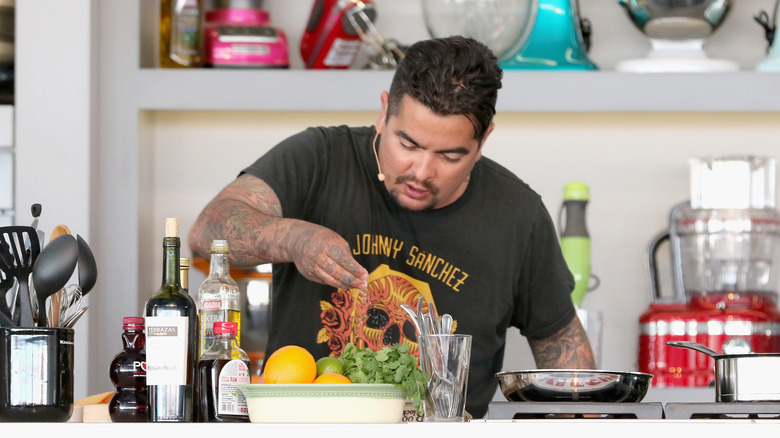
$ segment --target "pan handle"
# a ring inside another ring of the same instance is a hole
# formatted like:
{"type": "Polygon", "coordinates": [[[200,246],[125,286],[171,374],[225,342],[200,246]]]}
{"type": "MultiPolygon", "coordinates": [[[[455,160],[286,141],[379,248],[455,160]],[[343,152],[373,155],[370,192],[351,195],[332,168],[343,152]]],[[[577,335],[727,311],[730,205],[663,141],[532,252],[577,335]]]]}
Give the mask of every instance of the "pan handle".
{"type": "Polygon", "coordinates": [[[713,350],[706,346],[698,343],[687,341],[667,341],[666,344],[674,347],[691,349],[708,355],[709,356],[714,358],[720,355],[713,350]]]}

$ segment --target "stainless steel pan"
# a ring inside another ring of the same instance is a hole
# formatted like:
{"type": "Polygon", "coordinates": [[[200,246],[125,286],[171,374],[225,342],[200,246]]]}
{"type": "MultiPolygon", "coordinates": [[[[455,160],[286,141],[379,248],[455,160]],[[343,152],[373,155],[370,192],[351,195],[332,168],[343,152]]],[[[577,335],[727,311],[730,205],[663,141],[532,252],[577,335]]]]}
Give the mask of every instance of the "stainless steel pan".
{"type": "Polygon", "coordinates": [[[780,401],[780,380],[777,376],[780,369],[780,353],[754,353],[732,354],[719,354],[705,345],[686,341],[668,341],[666,345],[694,350],[698,352],[706,354],[714,359],[716,402],[764,401],[780,401]]]}
{"type": "Polygon", "coordinates": [[[620,402],[640,402],[647,394],[653,375],[645,373],[574,369],[537,369],[539,370],[506,371],[497,373],[502,393],[508,401],[547,402],[607,402],[611,403],[620,402]]]}

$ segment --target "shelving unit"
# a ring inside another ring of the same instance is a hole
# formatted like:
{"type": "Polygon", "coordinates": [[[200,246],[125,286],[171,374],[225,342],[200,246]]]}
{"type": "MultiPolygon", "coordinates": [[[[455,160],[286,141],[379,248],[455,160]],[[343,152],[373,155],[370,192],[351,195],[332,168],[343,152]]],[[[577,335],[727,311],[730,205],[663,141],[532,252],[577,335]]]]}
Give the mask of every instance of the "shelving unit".
{"type": "MultiPolygon", "coordinates": [[[[590,72],[547,72],[507,71],[504,78],[504,86],[499,95],[498,112],[690,112],[779,111],[780,74],[751,72],[719,73],[675,73],[645,75],[604,71],[590,72]]],[[[379,93],[389,87],[392,76],[391,71],[223,70],[201,69],[188,71],[155,69],[140,69],[137,73],[141,87],[137,96],[136,106],[140,110],[198,110],[305,111],[376,111],[379,93]]]]}

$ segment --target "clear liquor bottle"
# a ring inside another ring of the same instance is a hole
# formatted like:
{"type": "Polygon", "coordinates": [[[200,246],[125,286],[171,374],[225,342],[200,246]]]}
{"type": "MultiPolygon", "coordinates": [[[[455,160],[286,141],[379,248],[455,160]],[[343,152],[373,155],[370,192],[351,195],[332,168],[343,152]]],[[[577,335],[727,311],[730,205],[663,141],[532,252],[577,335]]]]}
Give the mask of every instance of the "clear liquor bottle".
{"type": "Polygon", "coordinates": [[[194,401],[198,355],[198,329],[197,308],[192,298],[181,290],[179,259],[181,241],[178,235],[178,221],[174,218],[167,218],[166,223],[166,232],[163,242],[163,275],[161,288],[147,301],[145,308],[147,381],[149,401],[149,422],[191,422],[195,419],[194,401]]]}
{"type": "Polygon", "coordinates": [[[236,340],[240,346],[241,315],[240,308],[240,294],[237,282],[231,277],[228,258],[229,248],[227,240],[214,240],[211,245],[211,250],[209,274],[199,288],[198,293],[198,310],[200,333],[200,355],[204,352],[213,339],[213,327],[215,322],[235,322],[237,326],[236,340]]]}

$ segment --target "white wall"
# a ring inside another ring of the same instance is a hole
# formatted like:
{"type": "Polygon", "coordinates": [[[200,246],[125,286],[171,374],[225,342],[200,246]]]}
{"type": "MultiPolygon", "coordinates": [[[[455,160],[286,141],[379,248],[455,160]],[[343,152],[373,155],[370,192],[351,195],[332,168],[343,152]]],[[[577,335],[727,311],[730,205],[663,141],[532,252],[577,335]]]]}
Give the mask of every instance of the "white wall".
{"type": "MultiPolygon", "coordinates": [[[[749,153],[779,158],[780,114],[642,114],[504,114],[497,117],[497,127],[485,147],[485,154],[507,166],[541,194],[553,217],[557,217],[564,184],[576,180],[587,182],[591,190],[588,218],[593,250],[593,272],[601,279],[601,286],[584,298],[584,309],[603,311],[605,328],[602,369],[635,370],[638,318],[649,303],[643,259],[645,248],[653,237],[667,225],[669,208],[688,197],[688,176],[687,159],[691,157],[732,153],[749,153]]],[[[369,124],[374,121],[374,113],[327,113],[157,112],[150,115],[150,147],[153,151],[154,187],[153,217],[179,216],[182,230],[189,229],[202,207],[244,167],[281,139],[310,125],[369,124]]],[[[508,354],[505,369],[534,368],[525,343],[514,333],[512,340],[520,345],[508,354]]],[[[140,271],[153,273],[141,288],[151,292],[159,286],[158,272],[161,261],[156,251],[140,271]]],[[[191,288],[197,287],[197,273],[193,273],[191,288]]]]}

